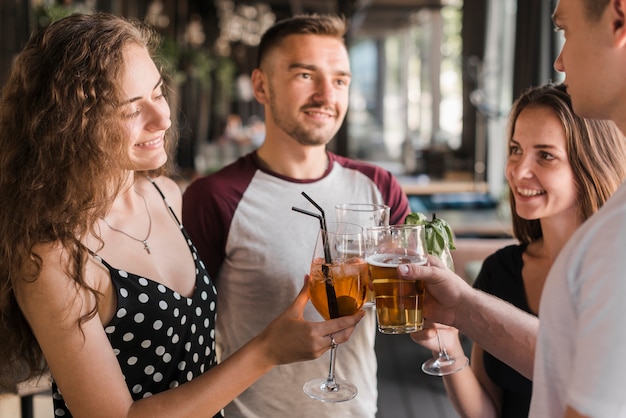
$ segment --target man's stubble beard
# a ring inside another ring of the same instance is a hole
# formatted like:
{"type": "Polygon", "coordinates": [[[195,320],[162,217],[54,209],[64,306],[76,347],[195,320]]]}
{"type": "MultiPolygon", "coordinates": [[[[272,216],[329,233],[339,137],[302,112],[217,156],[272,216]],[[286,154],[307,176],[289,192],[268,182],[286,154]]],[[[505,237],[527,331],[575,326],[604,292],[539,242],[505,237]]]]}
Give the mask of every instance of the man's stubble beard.
{"type": "Polygon", "coordinates": [[[272,118],[275,125],[282,130],[297,142],[302,145],[307,146],[318,146],[328,144],[334,137],[339,129],[340,125],[330,133],[327,134],[325,130],[312,128],[307,129],[306,127],[300,125],[296,119],[292,119],[288,117],[284,117],[280,111],[275,100],[272,98],[270,101],[270,106],[272,118]]]}

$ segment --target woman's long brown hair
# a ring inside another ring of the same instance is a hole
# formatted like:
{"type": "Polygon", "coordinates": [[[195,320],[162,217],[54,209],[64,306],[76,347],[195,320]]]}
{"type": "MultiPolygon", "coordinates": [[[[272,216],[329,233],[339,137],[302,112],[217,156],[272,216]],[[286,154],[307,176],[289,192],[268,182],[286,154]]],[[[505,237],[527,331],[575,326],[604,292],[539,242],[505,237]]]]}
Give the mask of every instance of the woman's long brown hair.
{"type": "MultiPolygon", "coordinates": [[[[548,109],[559,119],[565,133],[567,157],[572,169],[578,193],[578,209],[580,218],[584,221],[599,209],[615,191],[626,177],[626,140],[613,122],[580,118],[574,113],[570,97],[564,85],[547,85],[531,88],[521,95],[514,104],[510,113],[508,139],[513,137],[517,120],[523,110],[530,107],[548,109]]],[[[529,243],[543,237],[539,219],[531,220],[523,219],[517,215],[514,196],[511,191],[509,195],[514,236],[522,243],[529,243]]]]}
{"type": "MultiPolygon", "coordinates": [[[[120,115],[120,104],[123,98],[120,85],[124,67],[124,48],[130,44],[143,45],[153,54],[159,38],[150,28],[142,23],[102,13],[73,15],[55,22],[33,35],[15,61],[0,96],[0,342],[0,386],[14,387],[16,380],[34,375],[45,370],[45,362],[39,346],[17,304],[13,288],[18,282],[37,280],[43,262],[36,252],[37,244],[52,243],[63,247],[66,258],[65,272],[80,286],[97,295],[86,283],[84,271],[89,252],[82,242],[88,234],[98,235],[93,229],[99,217],[103,217],[128,174],[129,163],[127,139],[120,115]]],[[[175,139],[169,131],[166,135],[166,144],[171,152],[175,146],[175,139]]],[[[147,174],[155,176],[166,173],[169,167],[163,167],[147,174]]],[[[77,325],[96,315],[96,305],[77,325]]]]}

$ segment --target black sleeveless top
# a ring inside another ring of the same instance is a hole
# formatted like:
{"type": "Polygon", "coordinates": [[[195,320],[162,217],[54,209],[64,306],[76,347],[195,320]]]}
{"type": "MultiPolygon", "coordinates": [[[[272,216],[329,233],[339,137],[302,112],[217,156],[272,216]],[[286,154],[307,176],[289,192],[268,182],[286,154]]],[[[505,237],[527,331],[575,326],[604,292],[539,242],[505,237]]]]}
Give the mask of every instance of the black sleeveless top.
{"type": "MultiPolygon", "coordinates": [[[[119,363],[129,390],[135,401],[183,384],[193,379],[216,365],[215,345],[216,289],[185,230],[157,185],[153,182],[178,225],[188,244],[196,265],[196,286],[192,298],[187,298],[161,284],[129,272],[115,268],[98,256],[93,256],[109,270],[117,296],[117,308],[113,319],[105,326],[105,330],[119,363]]],[[[56,385],[53,381],[53,403],[55,417],[72,417],[56,385]]]]}
{"type": "MultiPolygon", "coordinates": [[[[474,285],[474,287],[496,296],[531,314],[536,315],[531,311],[526,298],[526,294],[521,273],[523,265],[522,255],[527,245],[509,245],[486,258],[474,285]]],[[[485,371],[489,377],[503,392],[503,401],[501,417],[516,418],[528,417],[532,390],[532,382],[510,367],[485,351],[483,357],[485,371]]]]}

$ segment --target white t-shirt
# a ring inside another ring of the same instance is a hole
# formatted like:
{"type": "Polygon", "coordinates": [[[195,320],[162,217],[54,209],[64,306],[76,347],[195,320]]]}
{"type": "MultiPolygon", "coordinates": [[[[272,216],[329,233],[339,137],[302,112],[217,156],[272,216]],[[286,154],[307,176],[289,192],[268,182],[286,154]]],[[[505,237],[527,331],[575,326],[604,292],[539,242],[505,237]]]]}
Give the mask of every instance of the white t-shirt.
{"type": "Polygon", "coordinates": [[[537,418],[562,417],[568,404],[580,413],[595,418],[611,418],[626,417],[626,190],[626,185],[622,184],[618,190],[597,213],[585,222],[570,239],[556,260],[547,279],[542,295],[539,312],[540,324],[536,350],[533,390],[530,415],[537,418]]]}
{"type": "MultiPolygon", "coordinates": [[[[267,171],[259,164],[256,153],[244,157],[217,173],[195,181],[185,191],[183,206],[183,222],[216,284],[218,292],[217,325],[217,342],[222,358],[226,358],[259,333],[292,302],[303,285],[304,275],[309,273],[315,243],[320,225],[318,219],[291,210],[294,206],[317,213],[316,209],[300,194],[304,191],[323,208],[328,221],[334,220],[336,203],[385,203],[391,207],[390,224],[402,223],[409,210],[408,201],[399,184],[389,172],[377,166],[351,160],[329,153],[329,167],[321,178],[313,180],[295,180],[267,171]]],[[[226,407],[226,417],[266,418],[271,417],[291,417],[306,418],[337,417],[374,418],[377,410],[377,366],[374,344],[376,330],[374,309],[368,309],[349,341],[338,346],[336,362],[336,377],[348,380],[357,386],[359,392],[356,398],[344,403],[328,404],[311,399],[301,390],[305,381],[328,376],[329,352],[316,360],[276,366],[226,407]]],[[[308,302],[304,314],[306,320],[319,321],[323,319],[308,302]]]]}

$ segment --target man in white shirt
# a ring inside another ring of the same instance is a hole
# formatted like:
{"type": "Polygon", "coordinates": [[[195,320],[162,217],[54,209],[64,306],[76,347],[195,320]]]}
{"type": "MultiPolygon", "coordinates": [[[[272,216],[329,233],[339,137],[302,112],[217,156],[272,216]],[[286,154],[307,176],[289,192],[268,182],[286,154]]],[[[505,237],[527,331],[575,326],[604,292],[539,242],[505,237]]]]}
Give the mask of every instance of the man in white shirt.
{"type": "MultiPolygon", "coordinates": [[[[605,418],[626,417],[626,397],[623,389],[626,382],[626,362],[622,361],[626,338],[626,327],[622,325],[626,312],[626,186],[622,185],[610,200],[573,235],[556,260],[546,281],[539,310],[539,320],[498,299],[469,287],[462,279],[439,267],[399,267],[406,278],[426,280],[428,293],[425,316],[442,323],[454,326],[486,349],[534,381],[530,415],[535,418],[554,417],[592,417],[605,418]]],[[[565,43],[554,68],[566,74],[565,82],[576,112],[581,117],[613,120],[622,132],[626,132],[626,0],[560,0],[553,17],[555,25],[564,33],[565,43]]]]}

